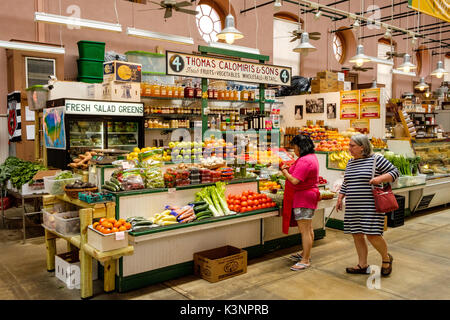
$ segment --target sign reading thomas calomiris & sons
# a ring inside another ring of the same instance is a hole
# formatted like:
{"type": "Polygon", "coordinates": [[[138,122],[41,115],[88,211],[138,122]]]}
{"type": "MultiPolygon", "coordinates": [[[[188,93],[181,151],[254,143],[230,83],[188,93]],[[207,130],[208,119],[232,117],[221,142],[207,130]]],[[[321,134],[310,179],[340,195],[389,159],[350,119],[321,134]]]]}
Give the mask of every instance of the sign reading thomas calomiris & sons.
{"type": "Polygon", "coordinates": [[[292,71],[290,67],[277,66],[273,65],[255,63],[197,55],[166,51],[166,69],[168,75],[172,75],[193,77],[215,79],[255,83],[290,86],[291,84],[292,71]]]}

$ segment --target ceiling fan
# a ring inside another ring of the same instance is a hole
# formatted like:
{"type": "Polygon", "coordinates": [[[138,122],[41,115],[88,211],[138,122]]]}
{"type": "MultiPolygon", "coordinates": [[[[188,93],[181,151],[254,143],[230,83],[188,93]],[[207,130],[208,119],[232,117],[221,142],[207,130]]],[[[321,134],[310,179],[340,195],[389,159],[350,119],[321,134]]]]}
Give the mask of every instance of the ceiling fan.
{"type": "MultiPolygon", "coordinates": [[[[301,34],[305,31],[303,30],[295,30],[291,32],[291,33],[293,37],[291,41],[289,42],[292,42],[301,39],[301,34]]],[[[319,32],[309,32],[309,39],[312,40],[319,40],[321,35],[321,33],[319,32]]]]}
{"type": "Polygon", "coordinates": [[[394,58],[392,57],[397,57],[401,58],[406,54],[404,53],[398,53],[394,51],[392,52],[386,52],[386,56],[390,59],[394,58]]]}
{"type": "Polygon", "coordinates": [[[185,1],[181,2],[176,2],[176,0],[162,0],[161,2],[149,1],[160,6],[162,8],[155,9],[151,9],[141,10],[139,11],[156,10],[161,10],[165,9],[164,19],[165,18],[170,18],[172,15],[173,10],[193,15],[197,15],[199,12],[194,10],[184,9],[183,8],[183,7],[187,7],[192,5],[192,2],[185,1]]]}
{"type": "Polygon", "coordinates": [[[354,65],[353,67],[352,65],[352,70],[365,72],[369,70],[373,69],[373,67],[359,67],[354,65]]]}

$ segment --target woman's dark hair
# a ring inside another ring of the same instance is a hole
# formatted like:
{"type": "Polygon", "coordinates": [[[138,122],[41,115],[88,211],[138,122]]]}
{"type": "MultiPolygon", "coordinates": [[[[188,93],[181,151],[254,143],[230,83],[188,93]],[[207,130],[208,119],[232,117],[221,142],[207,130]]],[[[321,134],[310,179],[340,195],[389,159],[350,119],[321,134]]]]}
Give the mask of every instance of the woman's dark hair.
{"type": "Polygon", "coordinates": [[[315,147],[313,142],[309,136],[305,135],[297,135],[292,139],[291,144],[292,145],[296,145],[299,147],[300,151],[300,157],[305,156],[305,155],[315,153],[315,147]]]}

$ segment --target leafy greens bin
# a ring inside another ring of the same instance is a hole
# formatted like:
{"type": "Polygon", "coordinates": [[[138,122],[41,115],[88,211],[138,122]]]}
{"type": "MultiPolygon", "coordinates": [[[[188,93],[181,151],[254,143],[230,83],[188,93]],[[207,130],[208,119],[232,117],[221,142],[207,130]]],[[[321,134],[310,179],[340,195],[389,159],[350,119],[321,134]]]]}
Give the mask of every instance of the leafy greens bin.
{"type": "Polygon", "coordinates": [[[51,177],[44,177],[44,181],[46,192],[53,195],[60,195],[64,194],[64,187],[68,184],[74,183],[76,180],[80,180],[82,178],[81,175],[75,174],[69,171],[64,171],[59,174],[55,176],[51,177]]]}

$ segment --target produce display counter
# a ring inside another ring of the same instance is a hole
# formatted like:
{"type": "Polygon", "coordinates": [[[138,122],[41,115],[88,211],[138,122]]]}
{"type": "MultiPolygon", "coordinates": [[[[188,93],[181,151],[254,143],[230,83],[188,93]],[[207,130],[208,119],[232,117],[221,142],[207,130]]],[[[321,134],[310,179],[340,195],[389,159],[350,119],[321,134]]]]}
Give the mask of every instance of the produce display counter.
{"type": "Polygon", "coordinates": [[[47,270],[50,272],[55,270],[56,239],[60,238],[66,240],[68,244],[68,250],[73,251],[79,248],[80,270],[80,277],[81,298],[89,298],[93,295],[92,272],[92,258],[104,265],[104,292],[110,292],[115,290],[115,282],[116,266],[118,259],[124,256],[133,254],[134,250],[133,246],[129,246],[120,249],[104,252],[99,251],[88,244],[87,233],[88,226],[92,224],[93,219],[102,218],[113,218],[115,214],[115,203],[111,202],[96,204],[88,204],[79,200],[69,198],[67,195],[59,196],[53,196],[47,195],[43,197],[44,209],[50,209],[53,204],[60,202],[68,202],[80,208],[79,210],[80,224],[80,234],[72,236],[65,236],[44,226],[45,230],[45,238],[47,253],[47,270]]]}
{"type": "MultiPolygon", "coordinates": [[[[250,258],[259,256],[269,251],[299,244],[301,239],[297,228],[292,228],[288,236],[282,233],[282,220],[279,209],[275,207],[190,222],[166,226],[158,226],[142,232],[129,232],[129,242],[134,248],[134,254],[119,259],[117,270],[118,292],[124,292],[185,275],[193,274],[193,253],[227,245],[233,246],[247,250],[250,258]]],[[[211,184],[199,184],[167,189],[139,190],[114,193],[116,202],[116,219],[124,219],[135,216],[150,218],[167,205],[176,206],[183,206],[195,199],[195,194],[202,188],[211,184]]],[[[244,191],[258,191],[258,182],[255,178],[230,181],[226,186],[225,196],[240,194],[244,191]]],[[[316,240],[325,236],[323,207],[319,208],[313,220],[316,240]]],[[[335,201],[321,201],[321,206],[326,207],[334,205],[335,201]]]]}

